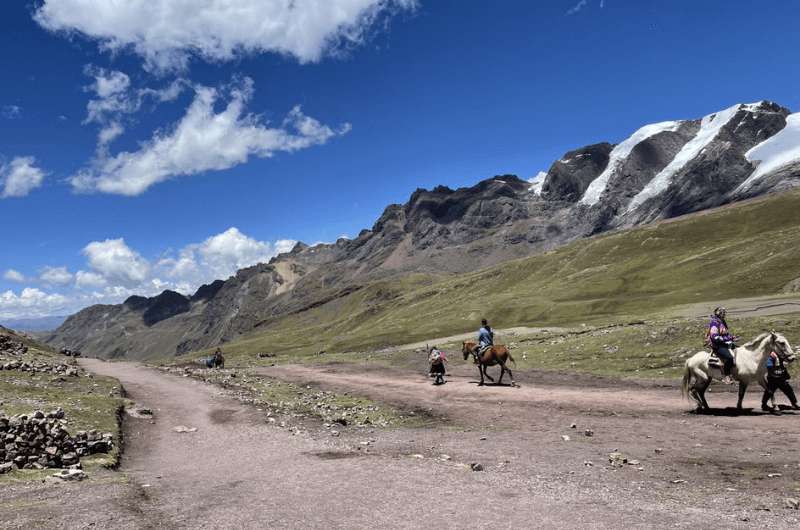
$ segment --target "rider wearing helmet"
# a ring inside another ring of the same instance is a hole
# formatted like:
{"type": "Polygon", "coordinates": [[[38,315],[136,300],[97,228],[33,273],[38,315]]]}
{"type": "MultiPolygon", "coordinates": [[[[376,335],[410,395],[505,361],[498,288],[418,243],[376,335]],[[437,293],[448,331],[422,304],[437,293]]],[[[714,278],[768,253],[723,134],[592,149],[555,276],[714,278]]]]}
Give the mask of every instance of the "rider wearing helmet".
{"type": "Polygon", "coordinates": [[[728,384],[732,384],[731,373],[734,364],[734,357],[731,351],[735,346],[734,341],[736,338],[730,332],[727,323],[725,319],[727,311],[724,307],[716,307],[712,315],[708,328],[708,335],[713,353],[723,362],[723,383],[728,384]]]}
{"type": "Polygon", "coordinates": [[[473,351],[476,361],[479,354],[485,348],[493,345],[494,332],[488,323],[486,319],[481,319],[481,327],[478,332],[478,344],[473,351]]]}

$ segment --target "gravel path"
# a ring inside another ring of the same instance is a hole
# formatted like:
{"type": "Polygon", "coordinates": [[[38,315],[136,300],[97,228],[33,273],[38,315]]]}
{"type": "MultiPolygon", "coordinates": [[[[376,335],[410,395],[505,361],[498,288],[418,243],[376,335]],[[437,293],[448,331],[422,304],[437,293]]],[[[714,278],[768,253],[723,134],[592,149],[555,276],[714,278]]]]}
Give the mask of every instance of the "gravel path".
{"type": "Polygon", "coordinates": [[[0,527],[101,528],[415,528],[426,526],[445,528],[572,528],[669,527],[744,528],[754,524],[790,529],[798,524],[798,511],[780,509],[782,499],[798,479],[798,417],[688,417],[673,390],[651,389],[636,395],[598,388],[539,387],[525,380],[523,388],[475,387],[466,368],[443,387],[432,387],[426,378],[389,370],[364,373],[356,368],[277,367],[264,370],[271,376],[364,394],[406,407],[435,409],[447,418],[441,428],[394,429],[369,431],[347,428],[335,439],[322,429],[301,436],[267,423],[262,413],[222,394],[216,387],[131,364],[82,360],[87,369],[120,379],[133,400],[154,410],[153,418],[126,418],[125,451],[120,472],[101,473],[84,483],[59,486],[27,486],[3,490],[0,527]],[[642,463],[613,469],[607,462],[608,452],[617,448],[642,463]],[[469,469],[470,462],[480,462],[486,470],[477,473],[469,469]],[[780,470],[782,477],[768,481],[765,477],[770,470],[780,470]],[[174,432],[179,425],[198,429],[193,432],[174,432]],[[593,428],[594,437],[584,436],[584,428],[593,428]]]}

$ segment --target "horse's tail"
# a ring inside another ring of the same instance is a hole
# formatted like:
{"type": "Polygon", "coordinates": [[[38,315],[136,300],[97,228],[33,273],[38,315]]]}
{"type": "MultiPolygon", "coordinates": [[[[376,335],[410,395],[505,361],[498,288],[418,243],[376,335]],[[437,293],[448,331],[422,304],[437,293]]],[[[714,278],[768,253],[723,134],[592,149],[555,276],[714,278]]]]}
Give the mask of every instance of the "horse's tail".
{"type": "Polygon", "coordinates": [[[681,390],[681,394],[684,399],[689,399],[689,385],[691,378],[691,371],[688,361],[685,363],[684,374],[682,381],[681,390]]]}
{"type": "Polygon", "coordinates": [[[507,349],[508,358],[514,365],[516,369],[516,362],[514,358],[512,356],[509,349],[508,351],[507,349]]]}

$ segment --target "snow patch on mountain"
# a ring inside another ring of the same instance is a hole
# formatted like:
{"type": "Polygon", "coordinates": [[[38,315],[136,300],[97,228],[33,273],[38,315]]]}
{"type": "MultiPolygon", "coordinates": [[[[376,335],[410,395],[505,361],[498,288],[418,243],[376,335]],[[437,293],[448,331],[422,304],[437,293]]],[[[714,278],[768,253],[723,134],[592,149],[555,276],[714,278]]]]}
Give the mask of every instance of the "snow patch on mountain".
{"type": "Polygon", "coordinates": [[[660,172],[632,199],[627,208],[627,212],[633,211],[647,200],[660,194],[668,188],[674,177],[678,173],[690,162],[702,153],[717,136],[720,131],[739,111],[744,105],[738,104],[718,112],[707,116],[702,119],[700,128],[695,137],[691,140],[680,150],[669,164],[660,172]]]}
{"type": "Polygon", "coordinates": [[[547,175],[547,173],[541,170],[536,176],[532,177],[527,180],[531,185],[529,191],[533,192],[536,195],[541,195],[543,186],[547,175]]]}
{"type": "Polygon", "coordinates": [[[775,135],[755,146],[745,153],[745,158],[752,163],[758,163],[753,173],[739,186],[736,191],[746,190],[762,177],[791,163],[800,161],[800,113],[794,113],[787,117],[785,127],[775,135]]]}
{"type": "Polygon", "coordinates": [[[604,171],[594,180],[589,185],[579,203],[590,205],[594,205],[599,201],[608,184],[610,178],[614,172],[628,157],[633,149],[641,142],[657,134],[667,131],[674,131],[678,129],[683,122],[679,121],[668,121],[647,125],[639,129],[627,139],[616,146],[611,152],[609,156],[609,161],[604,171]]]}

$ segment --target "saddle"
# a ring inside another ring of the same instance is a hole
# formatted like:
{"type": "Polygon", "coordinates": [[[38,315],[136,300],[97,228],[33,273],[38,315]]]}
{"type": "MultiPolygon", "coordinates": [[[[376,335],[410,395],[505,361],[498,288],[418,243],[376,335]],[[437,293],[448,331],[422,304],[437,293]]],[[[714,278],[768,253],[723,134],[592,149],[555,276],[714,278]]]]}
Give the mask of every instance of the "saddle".
{"type": "Polygon", "coordinates": [[[723,362],[716,354],[712,352],[708,362],[709,368],[715,368],[722,369],[724,363],[723,362]]]}

